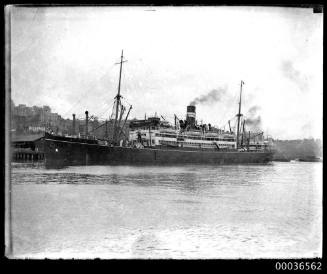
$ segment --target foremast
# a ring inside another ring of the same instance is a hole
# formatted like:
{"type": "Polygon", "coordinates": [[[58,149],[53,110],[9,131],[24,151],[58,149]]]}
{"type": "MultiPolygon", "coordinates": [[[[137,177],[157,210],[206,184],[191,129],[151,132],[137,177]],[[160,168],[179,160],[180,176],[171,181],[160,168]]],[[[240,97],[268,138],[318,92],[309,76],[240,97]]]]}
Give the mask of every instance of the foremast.
{"type": "Polygon", "coordinates": [[[119,77],[118,90],[117,94],[115,97],[116,102],[115,100],[116,107],[114,124],[113,139],[113,143],[116,144],[118,143],[118,139],[120,134],[119,135],[117,134],[119,129],[118,130],[118,126],[117,122],[118,122],[119,109],[121,102],[121,98],[122,96],[120,95],[121,81],[122,68],[122,64],[128,60],[123,60],[123,51],[122,49],[121,57],[121,61],[118,63],[115,64],[120,64],[120,70],[119,77]]]}
{"type": "Polygon", "coordinates": [[[242,116],[241,111],[241,105],[242,91],[242,87],[244,84],[243,80],[241,80],[240,91],[239,108],[237,116],[236,114],[237,118],[237,128],[236,143],[236,147],[238,150],[239,146],[239,140],[240,124],[240,117],[242,116]]]}

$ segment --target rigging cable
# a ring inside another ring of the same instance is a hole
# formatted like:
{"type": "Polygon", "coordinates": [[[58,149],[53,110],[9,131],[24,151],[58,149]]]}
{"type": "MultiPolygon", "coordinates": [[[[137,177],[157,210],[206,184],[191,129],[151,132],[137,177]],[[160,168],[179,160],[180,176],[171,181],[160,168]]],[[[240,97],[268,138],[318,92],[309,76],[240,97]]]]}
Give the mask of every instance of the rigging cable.
{"type": "MultiPolygon", "coordinates": [[[[65,116],[70,112],[73,110],[75,110],[75,107],[84,99],[88,99],[88,97],[86,96],[89,92],[88,88],[81,96],[79,100],[71,106],[71,108],[62,115],[65,116]]],[[[112,70],[114,66],[114,65],[115,64],[111,65],[107,71],[102,75],[105,75],[110,74],[110,73],[112,70]]]]}

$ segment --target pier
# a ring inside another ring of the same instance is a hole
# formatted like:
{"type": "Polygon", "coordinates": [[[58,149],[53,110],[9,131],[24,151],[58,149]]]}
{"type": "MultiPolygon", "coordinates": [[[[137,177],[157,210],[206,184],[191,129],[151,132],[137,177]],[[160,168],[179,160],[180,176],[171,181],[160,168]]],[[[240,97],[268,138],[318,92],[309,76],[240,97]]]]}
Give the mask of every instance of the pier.
{"type": "Polygon", "coordinates": [[[44,159],[44,154],[43,152],[39,152],[28,150],[14,150],[12,154],[12,161],[17,162],[26,162],[33,161],[31,162],[38,161],[43,161],[44,159]]]}
{"type": "Polygon", "coordinates": [[[12,136],[12,147],[11,145],[12,153],[12,161],[15,162],[30,162],[43,161],[44,159],[44,152],[42,147],[38,145],[37,144],[39,140],[43,138],[43,134],[40,134],[36,135],[28,135],[12,136]]]}

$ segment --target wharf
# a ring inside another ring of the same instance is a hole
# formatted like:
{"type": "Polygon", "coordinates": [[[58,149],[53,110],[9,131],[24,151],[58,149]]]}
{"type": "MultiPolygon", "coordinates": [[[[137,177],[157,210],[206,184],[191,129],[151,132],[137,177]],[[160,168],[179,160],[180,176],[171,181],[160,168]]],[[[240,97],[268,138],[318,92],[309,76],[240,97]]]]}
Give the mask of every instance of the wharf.
{"type": "Polygon", "coordinates": [[[43,134],[33,135],[29,135],[25,134],[23,135],[16,135],[12,136],[11,144],[12,154],[12,158],[11,158],[13,162],[26,162],[43,161],[44,159],[44,153],[42,147],[41,149],[36,145],[38,141],[42,139],[44,135],[43,134]]]}
{"type": "Polygon", "coordinates": [[[33,161],[43,161],[44,159],[44,153],[42,152],[33,151],[29,149],[15,149],[12,154],[12,161],[18,162],[33,161]]]}

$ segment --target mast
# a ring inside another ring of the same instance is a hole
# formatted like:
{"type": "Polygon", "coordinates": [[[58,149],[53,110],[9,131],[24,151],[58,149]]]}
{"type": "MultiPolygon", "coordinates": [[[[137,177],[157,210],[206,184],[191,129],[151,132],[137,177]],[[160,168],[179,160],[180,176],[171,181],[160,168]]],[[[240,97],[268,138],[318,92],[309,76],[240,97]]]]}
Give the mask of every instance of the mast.
{"type": "Polygon", "coordinates": [[[118,139],[119,138],[122,132],[127,120],[131,109],[132,109],[132,105],[130,105],[130,107],[126,116],[125,119],[123,126],[122,126],[118,135],[118,139]]]}
{"type": "Polygon", "coordinates": [[[230,122],[230,120],[228,122],[229,126],[229,130],[231,134],[232,132],[230,122]]]}
{"type": "Polygon", "coordinates": [[[237,117],[237,128],[236,143],[236,147],[238,150],[239,146],[239,133],[240,117],[242,116],[241,111],[241,101],[242,91],[242,87],[244,83],[241,79],[240,93],[239,108],[238,114],[236,115],[237,117]]]}
{"type": "Polygon", "coordinates": [[[175,113],[174,115],[174,119],[175,131],[177,128],[177,119],[175,113]]]}
{"type": "Polygon", "coordinates": [[[115,64],[120,64],[119,82],[118,87],[118,92],[115,98],[116,100],[116,110],[114,124],[114,129],[113,140],[116,144],[117,140],[116,141],[117,132],[117,123],[119,108],[121,95],[120,94],[121,80],[122,66],[123,62],[127,62],[125,61],[123,61],[123,51],[122,49],[121,57],[121,61],[118,63],[115,64]]]}
{"type": "Polygon", "coordinates": [[[105,137],[107,140],[108,136],[108,120],[106,120],[105,125],[106,125],[105,132],[105,137]]]}
{"type": "Polygon", "coordinates": [[[243,147],[244,134],[245,130],[245,121],[243,118],[242,125],[242,130],[241,143],[241,147],[243,147]]]}
{"type": "Polygon", "coordinates": [[[152,146],[151,133],[151,125],[149,125],[149,137],[150,145],[148,146],[152,146]]]}
{"type": "MultiPolygon", "coordinates": [[[[120,125],[123,114],[125,112],[125,108],[122,104],[121,107],[119,119],[117,125],[117,131],[121,130],[120,129],[120,125]]],[[[117,138],[119,138],[119,134],[118,133],[117,138]]]]}

